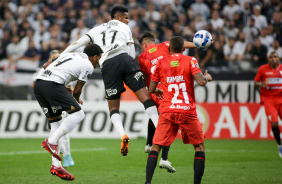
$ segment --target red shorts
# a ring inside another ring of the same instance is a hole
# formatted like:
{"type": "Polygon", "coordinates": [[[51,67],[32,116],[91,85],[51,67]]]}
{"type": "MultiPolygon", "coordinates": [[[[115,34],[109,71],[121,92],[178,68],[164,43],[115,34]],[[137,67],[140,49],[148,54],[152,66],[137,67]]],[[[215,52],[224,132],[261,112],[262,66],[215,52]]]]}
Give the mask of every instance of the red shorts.
{"type": "Polygon", "coordinates": [[[204,142],[204,134],[202,130],[202,126],[197,117],[195,116],[190,116],[186,114],[180,113],[162,113],[159,117],[157,128],[156,128],[153,140],[153,144],[155,144],[163,146],[168,146],[172,144],[176,137],[179,129],[181,130],[182,138],[184,144],[188,144],[189,143],[193,145],[197,145],[204,142]]]}
{"type": "Polygon", "coordinates": [[[282,118],[282,102],[276,101],[278,100],[266,98],[266,100],[264,102],[265,111],[268,121],[268,122],[272,123],[274,122],[278,122],[278,114],[281,120],[282,118]]]}

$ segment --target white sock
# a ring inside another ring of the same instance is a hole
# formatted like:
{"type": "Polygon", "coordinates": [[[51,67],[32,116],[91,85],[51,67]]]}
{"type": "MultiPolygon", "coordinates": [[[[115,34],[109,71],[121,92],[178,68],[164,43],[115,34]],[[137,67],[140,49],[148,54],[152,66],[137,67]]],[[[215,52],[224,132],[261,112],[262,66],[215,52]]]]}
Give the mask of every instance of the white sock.
{"type": "Polygon", "coordinates": [[[154,124],[156,128],[157,126],[159,117],[158,112],[156,106],[152,106],[146,109],[145,110],[149,117],[152,121],[154,124]]]}
{"type": "Polygon", "coordinates": [[[63,120],[62,119],[56,122],[50,123],[51,128],[49,136],[50,136],[60,127],[61,123],[63,120]]]}
{"type": "Polygon", "coordinates": [[[80,111],[69,114],[69,116],[64,119],[60,127],[48,138],[48,142],[51,144],[53,144],[57,145],[60,138],[67,133],[68,133],[72,130],[84,119],[85,115],[83,111],[81,109],[80,111]]]}
{"type": "Polygon", "coordinates": [[[52,156],[52,165],[56,166],[57,167],[61,167],[62,166],[60,161],[56,158],[52,156]]]}
{"type": "Polygon", "coordinates": [[[65,135],[61,137],[60,142],[61,140],[63,151],[62,149],[63,155],[64,157],[69,154],[70,154],[70,141],[69,134],[65,134],[65,135]]]}
{"type": "Polygon", "coordinates": [[[116,130],[117,130],[121,137],[123,136],[124,133],[125,135],[124,127],[123,129],[122,119],[119,113],[114,113],[113,115],[112,113],[111,119],[112,123],[113,123],[116,130]]]}

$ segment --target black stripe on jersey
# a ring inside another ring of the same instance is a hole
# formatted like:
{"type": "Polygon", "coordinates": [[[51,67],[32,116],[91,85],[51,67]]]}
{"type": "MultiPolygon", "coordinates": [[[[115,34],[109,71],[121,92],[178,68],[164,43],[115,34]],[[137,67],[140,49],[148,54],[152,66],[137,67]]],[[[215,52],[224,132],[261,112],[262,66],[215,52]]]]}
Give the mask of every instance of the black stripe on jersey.
{"type": "Polygon", "coordinates": [[[77,80],[77,82],[86,83],[86,81],[77,80]]]}
{"type": "Polygon", "coordinates": [[[128,42],[127,45],[132,44],[134,44],[134,42],[128,42]]]}
{"type": "Polygon", "coordinates": [[[91,37],[87,34],[85,35],[88,36],[90,40],[91,44],[94,44],[94,42],[91,37]]]}

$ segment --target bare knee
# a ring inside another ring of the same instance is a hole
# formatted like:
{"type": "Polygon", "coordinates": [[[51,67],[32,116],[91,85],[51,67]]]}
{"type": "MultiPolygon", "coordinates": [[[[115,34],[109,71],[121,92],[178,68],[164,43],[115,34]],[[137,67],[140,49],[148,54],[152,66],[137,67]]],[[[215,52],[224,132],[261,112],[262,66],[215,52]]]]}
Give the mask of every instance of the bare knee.
{"type": "Polygon", "coordinates": [[[149,93],[148,92],[145,87],[143,88],[142,88],[135,92],[136,95],[140,102],[143,103],[147,100],[150,99],[149,93]]]}
{"type": "Polygon", "coordinates": [[[159,154],[162,147],[161,145],[153,144],[151,150],[151,151],[155,151],[159,153],[157,154],[159,154]]]}
{"type": "Polygon", "coordinates": [[[201,143],[197,145],[193,145],[195,150],[196,151],[200,151],[205,152],[205,150],[204,143],[201,143]]]}

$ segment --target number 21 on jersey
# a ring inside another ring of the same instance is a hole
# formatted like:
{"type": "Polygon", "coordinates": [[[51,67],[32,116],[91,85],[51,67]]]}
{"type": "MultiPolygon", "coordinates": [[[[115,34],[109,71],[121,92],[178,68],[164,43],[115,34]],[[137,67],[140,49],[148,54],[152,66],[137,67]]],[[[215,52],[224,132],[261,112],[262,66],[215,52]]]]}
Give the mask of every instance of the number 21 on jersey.
{"type": "Polygon", "coordinates": [[[179,96],[180,90],[181,89],[184,99],[184,102],[187,104],[189,104],[189,98],[186,90],[186,86],[185,83],[180,83],[179,85],[175,84],[170,84],[168,87],[168,91],[171,92],[173,91],[173,88],[175,92],[173,98],[171,99],[172,101],[171,103],[175,104],[179,103],[183,103],[182,99],[178,99],[177,97],[179,96]]]}

